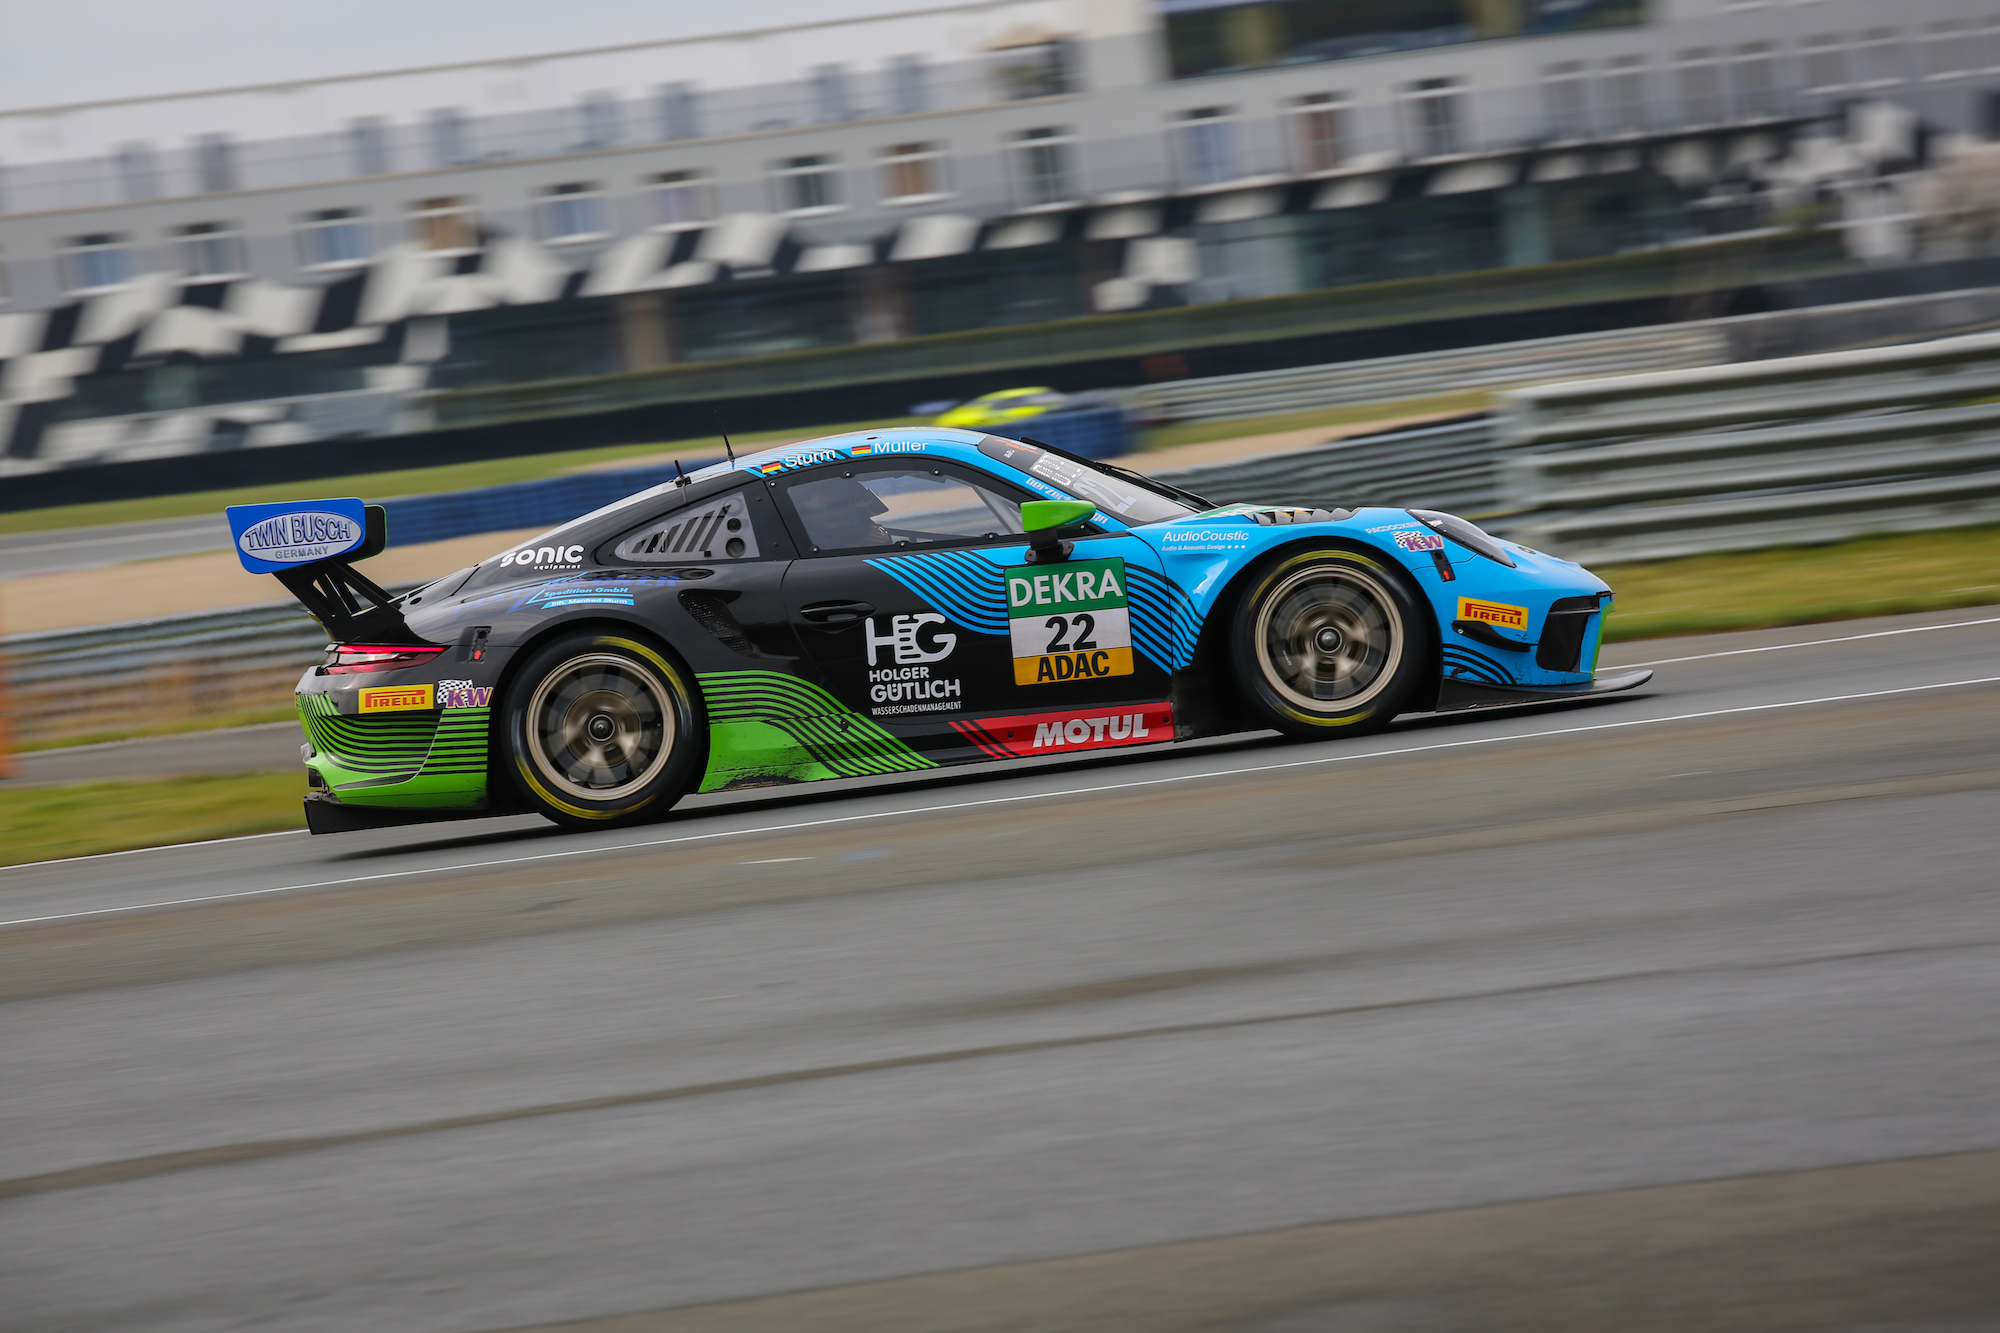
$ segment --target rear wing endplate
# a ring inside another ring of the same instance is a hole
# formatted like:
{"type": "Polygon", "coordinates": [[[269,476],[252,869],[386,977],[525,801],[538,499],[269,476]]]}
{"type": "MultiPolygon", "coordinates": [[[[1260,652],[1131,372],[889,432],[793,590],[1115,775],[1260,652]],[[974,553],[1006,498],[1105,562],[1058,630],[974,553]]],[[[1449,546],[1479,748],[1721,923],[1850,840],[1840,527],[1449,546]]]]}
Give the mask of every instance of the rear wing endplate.
{"type": "Polygon", "coordinates": [[[239,560],[250,573],[271,573],[310,613],[335,643],[415,644],[424,642],[407,626],[395,597],[352,567],[353,563],[379,554],[386,546],[386,512],[381,505],[365,505],[357,498],[230,506],[227,512],[239,560]]]}

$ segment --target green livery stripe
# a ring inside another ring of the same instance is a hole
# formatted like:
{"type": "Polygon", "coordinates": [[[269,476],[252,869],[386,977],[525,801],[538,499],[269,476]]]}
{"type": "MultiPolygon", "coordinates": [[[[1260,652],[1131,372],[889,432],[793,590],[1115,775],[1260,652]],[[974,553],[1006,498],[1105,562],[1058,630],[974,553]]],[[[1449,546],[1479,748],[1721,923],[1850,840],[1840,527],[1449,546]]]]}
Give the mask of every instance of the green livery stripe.
{"type": "Polygon", "coordinates": [[[370,777],[414,775],[424,765],[439,725],[436,713],[416,713],[375,717],[344,717],[337,714],[332,699],[318,695],[301,695],[299,705],[302,724],[315,750],[329,756],[341,769],[370,777]]]}
{"type": "Polygon", "coordinates": [[[697,678],[703,690],[711,726],[757,721],[775,729],[836,776],[859,777],[938,767],[866,717],[845,708],[829,692],[798,678],[772,672],[741,671],[700,674],[697,678]]]}
{"type": "Polygon", "coordinates": [[[428,774],[485,772],[488,762],[489,712],[487,708],[447,709],[443,714],[422,771],[428,774]]]}

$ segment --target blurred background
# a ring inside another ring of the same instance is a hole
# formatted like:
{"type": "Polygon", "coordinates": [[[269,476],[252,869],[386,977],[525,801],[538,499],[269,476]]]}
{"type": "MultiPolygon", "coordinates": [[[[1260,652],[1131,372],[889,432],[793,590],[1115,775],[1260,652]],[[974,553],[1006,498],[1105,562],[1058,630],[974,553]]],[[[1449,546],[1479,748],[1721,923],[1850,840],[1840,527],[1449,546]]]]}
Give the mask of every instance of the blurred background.
{"type": "MultiPolygon", "coordinates": [[[[1984,0],[984,0],[896,13],[886,1],[747,0],[722,10],[354,2],[335,11],[234,2],[12,13],[0,56],[0,860],[8,864],[297,828],[293,686],[325,636],[272,581],[243,574],[229,548],[225,505],[356,494],[385,505],[391,548],[367,567],[394,589],[469,563],[721,453],[868,425],[965,422],[1160,475],[1218,502],[1295,498],[1441,508],[1590,566],[1618,590],[1611,655],[1677,666],[1657,707],[1750,712],[1778,701],[1983,678],[2000,598],[2000,9],[1984,0]],[[1915,634],[1809,670],[1780,648],[1863,634],[1915,634]]],[[[656,1223],[579,1193],[611,1260],[575,1288],[534,1285],[535,1244],[372,1268],[333,1239],[296,1281],[378,1294],[352,1327],[508,1327],[1006,1261],[1015,1278],[778,1305],[741,1327],[1989,1328],[2000,1296],[1966,1275],[1992,1250],[1991,1053],[1954,1046],[1954,1020],[1991,1002],[1945,962],[1913,979],[1844,973],[1840,1001],[1691,981],[1585,1018],[1509,1011],[1485,1047],[1441,1017],[1340,1050],[1362,1072],[1351,1131],[1314,1118],[1344,1096],[1321,1076],[1269,1092],[1270,1051],[1187,1041],[1175,1075],[1078,1112],[1095,1058],[967,1095],[990,1170],[871,1194],[837,1162],[791,1217],[768,1218],[793,1181],[766,1141],[741,1149],[761,1187],[695,1182],[725,1219],[670,1281],[621,1246],[656,1223]],[[1593,1213],[1593,1191],[1869,1167],[1892,1158],[1973,1153],[1910,1173],[1646,1197],[1593,1213]],[[1061,1256],[1391,1215],[1290,1249],[1135,1250],[1086,1273],[1061,1256]],[[1427,1208],[1547,1206],[1489,1224],[1416,1218],[1427,1208]],[[1153,1126],[1144,1115],[1207,1079],[1215,1100],[1153,1126]],[[1065,1193],[1065,1172],[1147,1182],[1129,1194],[1065,1193]],[[1939,1268],[1870,1245],[1905,1226],[1939,1268]],[[1215,1142],[1276,1147],[1204,1175],[1215,1142]],[[1335,1280],[1325,1244],[1373,1258],[1335,1280]],[[959,1231],[966,1197],[1012,1200],[959,1231]],[[1157,1131],[1128,1161],[1116,1144],[1135,1121],[1157,1131]]],[[[1984,937],[1992,709],[1884,704],[1862,723],[1718,722],[1698,743],[1592,741],[1578,756],[1400,771],[1340,808],[1327,787],[1274,789],[1211,809],[1135,800],[1096,838],[1021,816],[949,835],[741,853],[675,882],[705,903],[930,885],[939,915],[909,926],[887,909],[839,918],[823,942],[762,925],[686,926],[606,882],[551,898],[540,873],[495,872],[506,912],[544,911],[534,928],[496,925],[484,898],[446,927],[258,920],[20,965],[21,997],[614,923],[645,936],[675,967],[542,959],[512,990],[463,960],[409,985],[402,1014],[423,1014],[410,1051],[314,1026],[350,996],[331,973],[284,982],[328,1003],[286,1030],[427,1088],[431,1059],[494,1015],[550,1007],[544,1054],[623,1003],[579,975],[646,976],[649,1015],[750,996],[702,1050],[812,1062],[769,1034],[817,1015],[854,1017],[825,1040],[859,1061],[903,1051],[926,1023],[1039,1042],[1100,1000],[1139,1030],[1310,993],[1352,930],[1366,961],[1350,998],[1560,985],[1617,956],[1639,972],[1872,956],[1984,937]],[[1396,829],[1409,899],[1386,903],[1326,827],[1396,829]],[[1007,876],[1020,918],[958,900],[940,865],[1007,876]],[[1061,848],[1110,896],[1076,903],[1022,847],[1061,848]],[[1746,811],[1879,799],[1848,817],[1746,811]],[[857,969],[892,977],[879,999],[843,991],[857,969]]],[[[132,1312],[184,1281],[187,1328],[232,1278],[192,1260],[90,1321],[45,1279],[0,1327],[163,1327],[132,1312]]],[[[666,1077],[615,1060],[512,1091],[498,1036],[437,1104],[556,1103],[666,1077]]],[[[0,1199],[55,1197],[97,1156],[66,1139],[0,1179],[0,1199]]],[[[127,1052],[83,1016],[91,1074],[29,1058],[0,1086],[98,1087],[127,1052]]],[[[296,1128],[204,1101],[166,1138],[188,1151],[296,1128]]],[[[904,1147],[948,1177],[961,1149],[920,1119],[851,1157],[895,1177],[904,1147]]],[[[83,1204],[14,1233],[83,1256],[117,1232],[83,1204]]],[[[498,1153],[491,1216],[541,1188],[509,1174],[549,1145],[498,1153]]],[[[140,861],[76,864],[48,897],[94,893],[140,861]]],[[[279,1215],[218,1203],[211,1236],[257,1231],[279,1215]]],[[[207,1032],[239,1033],[238,996],[194,998],[207,1032]]],[[[426,1240],[468,1214],[425,1197],[426,1240]]],[[[318,884],[326,866],[272,864],[268,879],[318,884]]],[[[290,1288],[256,1286],[249,1307],[278,1308],[290,1288]]]]}

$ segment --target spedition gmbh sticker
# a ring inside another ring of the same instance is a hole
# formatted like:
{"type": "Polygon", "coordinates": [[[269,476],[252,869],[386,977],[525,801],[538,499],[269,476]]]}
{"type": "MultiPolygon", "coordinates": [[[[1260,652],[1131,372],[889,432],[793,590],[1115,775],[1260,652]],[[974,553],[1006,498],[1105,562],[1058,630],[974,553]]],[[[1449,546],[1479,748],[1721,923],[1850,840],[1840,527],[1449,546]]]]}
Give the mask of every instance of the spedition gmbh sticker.
{"type": "Polygon", "coordinates": [[[1040,566],[1015,566],[1005,570],[1014,679],[1019,686],[1134,674],[1134,668],[1123,559],[1109,558],[1040,566]]]}

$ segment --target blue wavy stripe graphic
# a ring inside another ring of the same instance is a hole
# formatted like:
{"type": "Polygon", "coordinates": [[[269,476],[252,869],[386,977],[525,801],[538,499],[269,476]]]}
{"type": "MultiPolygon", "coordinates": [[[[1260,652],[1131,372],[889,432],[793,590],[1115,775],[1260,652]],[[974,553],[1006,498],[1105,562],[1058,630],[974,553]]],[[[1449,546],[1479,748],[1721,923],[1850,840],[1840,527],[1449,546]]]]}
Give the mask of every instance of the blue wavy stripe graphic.
{"type": "Polygon", "coordinates": [[[976,632],[998,635],[1008,634],[1003,568],[974,554],[963,552],[935,552],[916,555],[867,560],[868,565],[896,580],[955,623],[976,632]]]}
{"type": "Polygon", "coordinates": [[[1161,575],[1128,563],[1126,567],[1129,617],[1135,649],[1168,671],[1183,669],[1192,662],[1201,627],[1190,600],[1177,584],[1161,575]]]}
{"type": "Polygon", "coordinates": [[[1447,676],[1493,684],[1514,684],[1518,682],[1512,672],[1501,664],[1481,654],[1447,643],[1442,650],[1444,672],[1447,676]]]}

